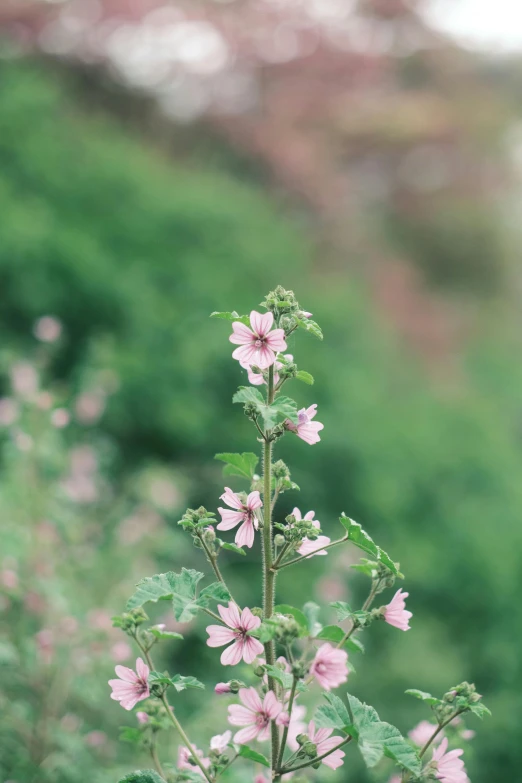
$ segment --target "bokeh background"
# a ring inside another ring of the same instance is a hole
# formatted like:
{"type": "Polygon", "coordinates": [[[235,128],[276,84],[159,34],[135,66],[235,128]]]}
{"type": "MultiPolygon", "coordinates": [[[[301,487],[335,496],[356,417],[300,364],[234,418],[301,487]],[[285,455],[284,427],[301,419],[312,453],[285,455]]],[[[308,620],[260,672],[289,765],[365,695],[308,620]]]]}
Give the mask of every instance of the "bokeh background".
{"type": "MultiPolygon", "coordinates": [[[[312,509],[333,538],[341,510],[362,523],[402,565],[415,621],[409,634],[373,627],[349,689],[406,733],[424,714],[422,705],[403,695],[408,686],[439,693],[463,679],[474,681],[493,713],[466,755],[472,783],[517,779],[521,763],[522,417],[520,227],[522,152],[522,25],[517,3],[413,0],[0,0],[0,521],[0,779],[17,783],[115,783],[123,772],[151,763],[130,744],[118,744],[119,727],[135,723],[108,695],[114,663],[132,663],[135,653],[109,619],[121,611],[138,577],[204,563],[176,523],[187,505],[215,508],[224,483],[214,452],[255,449],[252,431],[230,396],[243,378],[230,353],[227,325],[207,318],[212,310],[250,311],[277,283],[292,289],[325,330],[324,344],[301,335],[290,346],[300,366],[315,375],[316,386],[294,389],[300,405],[317,402],[325,429],[317,447],[287,437],[280,450],[302,491],[282,499],[281,512],[312,509]]],[[[336,550],[305,568],[283,571],[279,587],[287,602],[359,600],[365,579],[348,568],[355,554],[336,550]]],[[[162,665],[213,684],[222,677],[215,654],[205,646],[204,619],[182,629],[187,642],[165,644],[162,665]]],[[[207,740],[224,721],[227,706],[195,691],[179,697],[179,711],[207,740]]],[[[259,603],[254,564],[232,555],[223,565],[233,587],[259,603]]],[[[353,750],[343,770],[323,777],[359,783],[387,780],[387,768],[367,774],[353,750]]],[[[175,761],[176,741],[163,749],[175,761]]]]}

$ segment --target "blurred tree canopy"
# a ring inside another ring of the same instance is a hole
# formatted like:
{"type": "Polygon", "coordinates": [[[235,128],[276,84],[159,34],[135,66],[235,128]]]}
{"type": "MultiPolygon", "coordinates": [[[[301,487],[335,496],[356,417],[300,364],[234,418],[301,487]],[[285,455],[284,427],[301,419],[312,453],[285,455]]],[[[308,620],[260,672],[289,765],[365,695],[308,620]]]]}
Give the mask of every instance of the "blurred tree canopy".
{"type": "MultiPolygon", "coordinates": [[[[0,314],[3,342],[24,349],[35,318],[50,312],[64,321],[66,338],[54,361],[54,377],[73,383],[94,364],[114,371],[120,382],[100,426],[119,444],[120,470],[161,458],[191,477],[190,502],[215,507],[222,484],[219,467],[211,464],[215,451],[253,449],[240,409],[230,404],[231,393],[244,376],[230,357],[227,326],[207,319],[212,310],[252,309],[275,283],[291,287],[325,329],[324,345],[305,338],[289,346],[301,366],[315,375],[318,387],[295,390],[299,403],[319,402],[318,419],[325,423],[323,441],[311,450],[287,437],[280,448],[303,492],[284,501],[305,511],[313,504],[327,534],[332,534],[341,510],[363,523],[402,564],[414,617],[412,634],[375,634],[365,659],[359,659],[351,688],[391,720],[398,711],[400,728],[407,731],[421,710],[402,693],[407,686],[437,692],[465,678],[476,681],[495,717],[483,727],[468,768],[473,783],[485,783],[493,776],[515,781],[522,759],[517,730],[522,711],[522,678],[517,652],[521,640],[522,612],[518,598],[522,570],[520,402],[522,375],[512,364],[517,344],[502,352],[495,341],[472,350],[455,375],[437,384],[398,342],[375,307],[371,292],[342,264],[325,272],[313,262],[313,235],[300,219],[286,215],[258,189],[216,170],[174,162],[101,113],[87,115],[57,77],[49,77],[41,65],[0,62],[0,209],[2,216],[0,252],[0,314]]],[[[280,579],[289,601],[300,601],[309,589],[295,572],[280,579]]],[[[360,589],[343,559],[329,561],[348,591],[360,589]]],[[[408,241],[430,242],[440,236],[432,224],[422,237],[421,227],[408,241]]],[[[246,565],[229,563],[232,581],[247,576],[246,565]]],[[[200,667],[211,665],[202,646],[200,667]]],[[[313,563],[319,577],[325,564],[313,563]]]]}

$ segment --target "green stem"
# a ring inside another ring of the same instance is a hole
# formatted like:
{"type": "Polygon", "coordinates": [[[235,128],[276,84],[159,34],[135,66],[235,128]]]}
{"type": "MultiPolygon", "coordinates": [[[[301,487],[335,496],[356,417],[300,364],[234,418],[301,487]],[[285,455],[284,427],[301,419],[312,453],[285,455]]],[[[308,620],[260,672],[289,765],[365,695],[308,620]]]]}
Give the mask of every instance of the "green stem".
{"type": "MultiPolygon", "coordinates": [[[[372,582],[372,586],[369,594],[360,611],[367,611],[371,605],[377,593],[382,580],[378,579],[372,582]]],[[[344,636],[336,646],[338,648],[342,648],[351,636],[360,626],[354,623],[344,636]]]]}
{"type": "Polygon", "coordinates": [[[349,540],[348,537],[344,537],[341,539],[339,539],[326,545],[319,547],[315,550],[306,555],[297,557],[282,564],[276,566],[277,560],[273,567],[274,570],[280,570],[289,566],[303,561],[307,559],[317,552],[336,546],[349,540]]]}
{"type": "MultiPolygon", "coordinates": [[[[197,766],[198,766],[208,783],[213,783],[212,779],[196,753],[181,725],[174,714],[173,709],[168,701],[165,693],[164,692],[160,698],[166,709],[170,719],[179,734],[197,766]]],[[[143,653],[150,669],[154,671],[155,669],[152,659],[148,650],[147,651],[135,636],[135,640],[143,653]]]]}
{"type": "MultiPolygon", "coordinates": [[[[282,763],[287,740],[288,735],[289,731],[289,724],[284,727],[279,754],[277,762],[277,768],[279,769],[282,763]]],[[[298,682],[298,678],[294,676],[291,689],[288,705],[288,709],[289,723],[291,718],[295,696],[297,686],[298,682]]]]}
{"type": "Polygon", "coordinates": [[[152,760],[157,771],[163,779],[165,779],[165,775],[160,761],[157,752],[155,741],[154,741],[150,748],[152,760]]]}
{"type": "Polygon", "coordinates": [[[333,748],[320,756],[314,758],[297,766],[289,768],[284,767],[277,771],[279,775],[280,774],[287,774],[287,773],[306,768],[313,765],[322,760],[334,752],[350,742],[354,738],[350,737],[346,737],[343,741],[333,748]]]}
{"type": "Polygon", "coordinates": [[[204,540],[202,535],[199,536],[200,541],[210,563],[216,577],[224,586],[227,590],[230,595],[230,600],[236,603],[233,598],[232,594],[225,581],[218,566],[217,562],[217,558],[215,554],[211,551],[204,540]]]}
{"type": "MultiPolygon", "coordinates": [[[[458,710],[446,720],[439,724],[436,729],[428,740],[422,748],[419,753],[419,758],[422,758],[425,753],[441,731],[459,715],[464,710],[458,710]]],[[[402,783],[406,783],[410,778],[409,772],[404,771],[402,777],[402,783]]]]}
{"type": "MultiPolygon", "coordinates": [[[[274,605],[276,572],[272,569],[273,559],[272,503],[271,487],[272,469],[272,442],[265,436],[263,447],[263,515],[262,547],[263,553],[263,615],[265,620],[272,616],[274,605]]],[[[275,721],[271,721],[271,732],[272,769],[275,770],[279,753],[279,731],[275,721]]],[[[267,390],[267,404],[271,404],[274,399],[274,368],[272,364],[268,371],[267,390]]],[[[266,664],[275,665],[275,643],[271,641],[264,644],[266,664]]],[[[268,676],[268,687],[277,695],[277,684],[273,677],[268,676]]]]}
{"type": "Polygon", "coordinates": [[[206,607],[202,607],[200,606],[199,608],[211,617],[219,622],[219,623],[224,624],[222,618],[211,610],[206,607]]]}

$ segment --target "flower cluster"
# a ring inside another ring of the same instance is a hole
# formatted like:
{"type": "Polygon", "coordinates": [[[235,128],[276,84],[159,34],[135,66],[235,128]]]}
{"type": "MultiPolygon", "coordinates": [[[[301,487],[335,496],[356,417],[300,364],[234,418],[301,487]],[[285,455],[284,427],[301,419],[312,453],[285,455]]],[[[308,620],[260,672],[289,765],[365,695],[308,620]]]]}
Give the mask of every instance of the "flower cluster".
{"type": "Polygon", "coordinates": [[[474,687],[464,682],[439,699],[418,690],[409,693],[431,703],[437,723],[422,722],[405,738],[368,706],[346,692],[332,693],[347,682],[352,668],[347,655],[363,650],[359,635],[378,619],[402,631],[409,631],[412,613],[405,608],[409,594],[400,589],[380,608],[373,605],[377,596],[403,578],[398,565],[357,522],[341,514],[342,535],[336,540],[324,534],[314,511],[303,513],[296,507],[282,520],[276,508],[280,493],[298,490],[284,461],[273,461],[273,446],[289,432],[311,445],[319,443],[323,424],[316,421],[317,404],[301,407],[286,394],[286,385],[294,380],[313,383],[312,375],[298,368],[293,355],[286,353],[290,337],[298,330],[322,337],[320,328],[300,306],[293,292],[278,287],[264,299],[265,314],[253,310],[248,317],[229,312],[213,314],[232,321],[233,357],[246,372],[251,387],[241,387],[233,402],[243,402],[245,415],[255,425],[257,442],[261,444],[262,476],[257,473],[259,458],[255,453],[219,453],[228,483],[246,482],[242,489],[225,486],[217,512],[221,521],[203,507],[187,510],[179,522],[204,556],[215,581],[201,589],[199,583],[204,575],[191,569],[155,575],[140,581],[125,613],[114,622],[135,640],[150,666],[138,657],[136,671],[117,665],[118,680],[111,680],[112,695],[127,711],[144,701],[136,715],[138,740],[149,749],[161,777],[162,769],[157,757],[156,735],[169,721],[181,738],[174,780],[194,779],[194,774],[212,783],[233,763],[251,762],[271,768],[267,779],[257,767],[240,779],[258,781],[289,779],[294,772],[323,765],[333,771],[343,765],[348,744],[359,742],[364,758],[372,747],[371,765],[377,752],[398,762],[401,782],[435,779],[448,783],[469,783],[459,749],[448,750],[451,730],[463,739],[467,730],[459,725],[463,713],[487,714],[474,687]],[[191,743],[167,697],[170,688],[176,695],[188,688],[204,687],[195,677],[153,671],[151,650],[160,639],[180,637],[158,625],[147,628],[143,604],[165,598],[171,600],[176,621],[184,624],[203,611],[216,622],[206,627],[208,648],[221,648],[220,661],[224,667],[238,667],[242,678],[218,682],[213,690],[227,702],[229,728],[211,738],[206,751],[191,743]],[[366,556],[354,567],[370,581],[368,595],[360,610],[340,600],[330,605],[337,610],[337,623],[323,625],[321,609],[306,598],[302,608],[277,603],[276,576],[283,569],[303,566],[315,555],[327,556],[331,548],[350,543],[366,556]],[[259,582],[262,607],[248,607],[234,598],[222,571],[222,551],[242,555],[260,544],[262,565],[259,582]],[[309,689],[323,694],[322,704],[305,720],[306,710],[300,695],[309,689]],[[223,533],[235,530],[234,543],[219,539],[214,528],[223,533]],[[428,762],[423,758],[430,746],[434,754],[428,762]]]}

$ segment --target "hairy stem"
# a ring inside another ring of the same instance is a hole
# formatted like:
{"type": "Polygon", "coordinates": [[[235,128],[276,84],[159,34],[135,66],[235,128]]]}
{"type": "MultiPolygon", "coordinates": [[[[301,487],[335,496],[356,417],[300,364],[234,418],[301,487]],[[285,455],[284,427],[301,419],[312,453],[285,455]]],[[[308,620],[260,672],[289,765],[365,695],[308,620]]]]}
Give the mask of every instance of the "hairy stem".
{"type": "MultiPolygon", "coordinates": [[[[265,436],[263,447],[263,532],[262,539],[263,561],[263,615],[265,620],[272,617],[275,599],[275,588],[276,572],[272,569],[273,555],[272,506],[271,486],[272,470],[272,442],[265,436]]],[[[275,721],[271,721],[271,732],[272,768],[275,771],[279,754],[279,731],[275,721]]],[[[273,365],[269,368],[267,384],[267,403],[272,404],[274,397],[274,370],[273,365]]],[[[275,665],[275,643],[271,641],[265,644],[265,658],[268,665],[275,665]]],[[[269,676],[268,681],[269,689],[277,694],[277,684],[273,677],[269,676]]]]}
{"type": "MultiPolygon", "coordinates": [[[[284,729],[281,742],[281,745],[277,762],[277,766],[278,770],[281,767],[289,731],[289,724],[283,728],[284,729]]],[[[297,686],[298,682],[298,678],[294,676],[291,689],[288,705],[288,710],[289,722],[291,718],[295,696],[297,686]]]]}
{"type": "MultiPolygon", "coordinates": [[[[374,599],[377,594],[379,588],[382,580],[378,579],[372,582],[372,586],[370,592],[361,609],[361,611],[367,611],[373,602],[374,599]]],[[[358,624],[354,623],[350,629],[346,633],[336,646],[338,648],[342,648],[355,631],[360,627],[358,624]]]]}
{"type": "Polygon", "coordinates": [[[162,778],[165,778],[165,775],[163,769],[157,753],[157,748],[154,740],[150,749],[152,760],[157,771],[162,778]]]}
{"type": "Polygon", "coordinates": [[[227,590],[230,595],[230,599],[235,603],[232,594],[225,581],[218,566],[217,561],[217,557],[209,548],[201,535],[200,534],[199,538],[208,560],[210,563],[216,577],[224,586],[227,590]]]}

